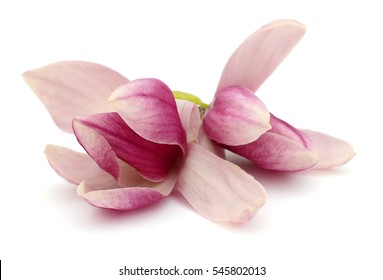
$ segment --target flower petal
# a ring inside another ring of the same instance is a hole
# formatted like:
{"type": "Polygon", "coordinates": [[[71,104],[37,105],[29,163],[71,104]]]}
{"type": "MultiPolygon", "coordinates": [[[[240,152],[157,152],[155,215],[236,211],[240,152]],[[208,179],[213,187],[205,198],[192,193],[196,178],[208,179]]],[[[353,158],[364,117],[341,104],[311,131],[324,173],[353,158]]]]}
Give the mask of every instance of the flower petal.
{"type": "Polygon", "coordinates": [[[118,158],[125,162],[134,168],[145,178],[152,181],[163,181],[181,153],[180,147],[176,145],[169,145],[154,143],[143,138],[133,131],[115,111],[110,113],[104,113],[75,118],[73,122],[73,129],[79,142],[102,169],[113,175],[117,180],[120,170],[117,159],[118,158]]]}
{"type": "Polygon", "coordinates": [[[258,166],[266,169],[282,171],[299,171],[307,169],[315,165],[318,161],[318,155],[309,138],[302,132],[285,122],[277,118],[271,114],[270,121],[272,129],[265,133],[257,140],[249,144],[238,146],[224,146],[233,152],[245,157],[252,161],[258,166]]]}
{"type": "Polygon", "coordinates": [[[157,143],[173,145],[179,145],[186,154],[186,135],[179,117],[175,100],[171,90],[162,82],[156,79],[139,79],[128,83],[120,87],[112,93],[109,99],[111,103],[127,124],[130,127],[140,136],[150,141],[157,143]]]}
{"type": "Polygon", "coordinates": [[[160,200],[167,196],[173,190],[177,177],[177,170],[173,169],[169,174],[165,181],[156,184],[148,181],[142,183],[128,188],[103,189],[96,189],[90,184],[84,181],[78,186],[77,193],[84,198],[87,202],[96,207],[119,210],[129,210],[147,206],[160,200]]]}
{"type": "Polygon", "coordinates": [[[302,130],[311,140],[319,156],[319,160],[317,164],[313,166],[313,169],[319,169],[330,168],[342,165],[349,161],[355,154],[353,147],[348,143],[343,140],[334,137],[326,134],[314,131],[308,130],[302,130]]]}
{"type": "Polygon", "coordinates": [[[58,127],[67,132],[72,133],[72,119],[77,116],[110,111],[114,111],[113,107],[108,104],[107,99],[116,88],[129,81],[127,79],[115,71],[104,66],[94,63],[78,61],[65,61],[51,64],[41,68],[29,71],[23,74],[23,78],[46,107],[58,127]]]}
{"type": "Polygon", "coordinates": [[[195,104],[188,101],[182,100],[176,100],[177,108],[180,119],[183,127],[186,132],[187,138],[187,142],[194,142],[198,141],[198,136],[199,132],[202,122],[199,110],[197,106],[195,104]]]}
{"type": "Polygon", "coordinates": [[[218,145],[214,142],[208,137],[204,128],[204,126],[201,126],[198,136],[198,144],[207,150],[211,152],[219,157],[223,159],[226,159],[225,149],[218,145]]]}
{"type": "Polygon", "coordinates": [[[86,154],[77,152],[64,147],[52,145],[46,145],[45,153],[49,163],[56,172],[59,175],[72,184],[79,184],[85,179],[93,185],[100,185],[105,186],[108,188],[117,185],[117,181],[111,175],[100,168],[93,159],[86,154]]]}
{"type": "Polygon", "coordinates": [[[110,174],[100,168],[94,160],[87,154],[77,152],[65,147],[57,146],[51,144],[46,146],[45,153],[49,163],[56,172],[59,175],[70,183],[78,185],[84,180],[95,189],[104,188],[104,189],[115,188],[119,186],[127,186],[136,185],[143,182],[144,180],[137,172],[135,169],[119,160],[120,172],[118,181],[110,174]]]}
{"type": "Polygon", "coordinates": [[[299,41],[305,33],[305,27],[301,24],[292,20],[280,20],[271,23],[263,27],[254,33],[242,43],[229,59],[223,71],[217,90],[217,95],[223,89],[230,86],[236,85],[245,87],[255,92],[277,67],[299,41]]]}
{"type": "Polygon", "coordinates": [[[220,91],[217,95],[207,112],[204,119],[204,127],[209,138],[222,144],[229,145],[243,145],[254,141],[271,128],[269,121],[270,115],[264,103],[259,99],[249,90],[245,88],[237,86],[231,86],[220,91]]]}
{"type": "Polygon", "coordinates": [[[187,156],[180,172],[176,187],[186,199],[199,213],[208,218],[215,221],[236,222],[238,223],[245,222],[252,218],[257,210],[265,203],[266,195],[264,188],[251,176],[237,166],[212,154],[197,144],[189,143],[187,156]]]}

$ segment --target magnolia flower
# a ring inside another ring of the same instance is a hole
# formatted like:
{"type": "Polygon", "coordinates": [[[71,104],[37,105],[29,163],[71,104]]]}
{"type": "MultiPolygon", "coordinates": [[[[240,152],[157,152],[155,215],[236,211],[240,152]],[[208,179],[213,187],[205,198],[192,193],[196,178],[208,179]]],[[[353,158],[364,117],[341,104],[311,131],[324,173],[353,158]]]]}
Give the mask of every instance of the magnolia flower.
{"type": "Polygon", "coordinates": [[[269,24],[254,33],[242,43],[230,58],[224,69],[213,101],[207,110],[204,119],[204,127],[209,138],[231,151],[247,158],[261,168],[284,171],[297,171],[312,168],[316,169],[333,167],[344,164],[354,156],[354,150],[347,142],[319,132],[308,130],[299,130],[282,120],[269,113],[265,105],[253,94],[262,84],[283,60],[303,36],[305,32],[305,27],[296,21],[288,20],[280,20],[269,24]]]}
{"type": "Polygon", "coordinates": [[[78,141],[87,153],[80,153],[70,149],[49,144],[45,151],[49,163],[57,173],[69,182],[78,185],[76,192],[89,203],[97,207],[121,210],[130,210],[151,204],[168,196],[174,189],[178,190],[199,213],[215,221],[244,222],[250,219],[265,202],[265,192],[262,186],[251,176],[235,165],[221,158],[207,149],[215,150],[201,128],[201,118],[197,106],[190,102],[182,100],[175,101],[172,91],[161,81],[154,79],[144,79],[129,81],[118,73],[106,67],[94,63],[73,61],[56,63],[24,73],[23,77],[48,110],[58,127],[67,132],[75,134],[78,141]]]}

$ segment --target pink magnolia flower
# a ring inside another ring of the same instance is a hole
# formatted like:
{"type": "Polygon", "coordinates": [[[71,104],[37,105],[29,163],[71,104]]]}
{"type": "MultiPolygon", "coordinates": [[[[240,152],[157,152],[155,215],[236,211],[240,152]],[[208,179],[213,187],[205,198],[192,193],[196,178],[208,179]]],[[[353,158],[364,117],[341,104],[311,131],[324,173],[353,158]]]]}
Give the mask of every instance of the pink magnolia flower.
{"type": "Polygon", "coordinates": [[[270,23],[254,33],[242,43],[230,58],[224,69],[213,101],[207,110],[204,119],[204,127],[209,138],[231,151],[247,158],[261,168],[284,171],[297,171],[312,168],[316,169],[333,167],[344,164],[354,156],[354,151],[350,144],[334,137],[315,131],[298,129],[269,113],[263,102],[253,94],[262,84],[283,60],[303,36],[305,32],[305,27],[296,21],[288,20],[281,20],[270,23]]]}
{"type": "Polygon", "coordinates": [[[204,133],[198,108],[192,103],[182,100],[175,101],[171,90],[161,81],[154,79],[142,79],[130,81],[118,73],[106,67],[94,63],[73,61],[56,63],[22,74],[25,80],[46,107],[59,128],[69,133],[73,133],[87,153],[80,153],[64,147],[48,145],[45,151],[49,163],[57,173],[69,182],[78,185],[77,193],[91,204],[97,207],[121,210],[134,209],[148,205],[167,197],[174,189],[178,190],[197,211],[208,218],[217,221],[244,222],[250,219],[265,202],[265,192],[262,186],[251,176],[235,165],[219,157],[207,149],[215,149],[204,133]]]}

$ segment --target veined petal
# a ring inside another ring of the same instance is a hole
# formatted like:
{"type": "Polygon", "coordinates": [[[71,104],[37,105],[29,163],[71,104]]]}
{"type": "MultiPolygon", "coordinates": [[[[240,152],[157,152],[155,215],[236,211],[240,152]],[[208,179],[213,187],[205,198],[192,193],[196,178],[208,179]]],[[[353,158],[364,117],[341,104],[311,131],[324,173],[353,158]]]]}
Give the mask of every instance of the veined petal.
{"type": "Polygon", "coordinates": [[[183,127],[186,132],[187,138],[187,142],[194,142],[198,141],[198,136],[199,132],[202,122],[199,110],[197,106],[191,102],[183,100],[176,100],[177,108],[180,119],[183,127]]]}
{"type": "Polygon", "coordinates": [[[307,169],[315,165],[318,161],[318,155],[309,138],[302,132],[285,122],[277,118],[271,114],[270,122],[272,129],[267,132],[254,142],[240,146],[224,146],[233,152],[245,157],[252,161],[258,166],[266,169],[282,171],[299,171],[307,169]]]}
{"type": "Polygon", "coordinates": [[[110,209],[121,210],[129,210],[147,206],[160,200],[167,196],[172,190],[176,182],[177,176],[177,170],[173,169],[169,174],[165,181],[156,184],[152,182],[147,181],[134,186],[125,188],[103,189],[96,189],[90,184],[84,181],[78,186],[77,193],[93,206],[110,209]]]}
{"type": "Polygon", "coordinates": [[[245,87],[255,92],[277,67],[304,35],[305,31],[304,25],[292,20],[279,20],[262,27],[243,42],[230,58],[223,71],[216,93],[217,95],[223,89],[230,86],[236,85],[245,87]]]}
{"type": "Polygon", "coordinates": [[[44,67],[26,72],[22,75],[24,79],[45,106],[51,115],[57,126],[66,132],[73,133],[72,128],[72,119],[77,116],[82,115],[86,115],[103,112],[114,111],[113,107],[106,100],[116,88],[129,81],[125,77],[113,70],[104,66],[94,63],[78,61],[64,61],[51,64],[44,67]]]}
{"type": "Polygon", "coordinates": [[[314,131],[308,130],[302,130],[311,140],[319,156],[319,160],[317,164],[313,166],[313,169],[319,169],[330,168],[342,165],[349,161],[355,154],[353,147],[348,143],[343,140],[334,137],[326,134],[314,131]]]}
{"type": "Polygon", "coordinates": [[[254,141],[271,128],[269,121],[270,115],[264,103],[249,90],[245,88],[237,86],[231,86],[220,91],[217,95],[207,112],[204,119],[204,127],[209,138],[222,144],[229,145],[243,145],[254,141]]]}
{"type": "Polygon", "coordinates": [[[176,145],[169,145],[154,143],[143,138],[133,131],[116,112],[91,115],[75,118],[73,122],[73,129],[79,142],[102,169],[113,175],[117,180],[120,169],[117,159],[120,159],[134,168],[145,178],[152,181],[163,181],[181,153],[180,147],[176,145]]]}
{"type": "Polygon", "coordinates": [[[130,127],[140,136],[148,140],[156,143],[172,145],[178,145],[182,148],[184,153],[186,153],[186,135],[181,123],[180,117],[179,117],[175,100],[171,90],[162,82],[156,79],[138,79],[130,82],[120,87],[112,93],[109,100],[114,107],[126,123],[130,127]]]}
{"type": "Polygon", "coordinates": [[[252,218],[257,210],[265,203],[266,195],[264,188],[251,176],[237,166],[216,156],[197,144],[188,143],[188,153],[177,180],[176,187],[191,205],[202,215],[212,220],[217,221],[231,222],[240,223],[245,222],[252,218]]]}

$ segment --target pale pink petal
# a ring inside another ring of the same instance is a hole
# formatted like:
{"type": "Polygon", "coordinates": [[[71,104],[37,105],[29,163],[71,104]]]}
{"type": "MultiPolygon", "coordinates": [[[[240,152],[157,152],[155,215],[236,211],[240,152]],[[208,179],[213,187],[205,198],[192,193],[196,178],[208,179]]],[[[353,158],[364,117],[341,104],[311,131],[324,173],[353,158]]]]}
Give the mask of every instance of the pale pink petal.
{"type": "Polygon", "coordinates": [[[176,100],[177,108],[180,119],[183,127],[186,132],[187,138],[187,142],[194,142],[198,141],[198,136],[199,132],[202,122],[199,110],[197,106],[193,103],[188,101],[182,100],[176,100]]]}
{"type": "Polygon", "coordinates": [[[204,127],[209,138],[219,143],[227,145],[243,145],[254,141],[271,128],[269,121],[270,115],[264,103],[259,99],[249,90],[245,88],[237,86],[232,86],[222,90],[218,93],[206,114],[204,120],[204,127]]]}
{"type": "Polygon", "coordinates": [[[150,141],[163,144],[172,144],[179,145],[186,153],[186,135],[181,123],[176,104],[172,91],[162,82],[156,79],[139,79],[128,83],[120,87],[110,96],[109,100],[114,107],[128,125],[140,136],[150,141]]]}
{"type": "Polygon", "coordinates": [[[254,93],[277,67],[299,41],[305,33],[305,27],[301,24],[292,20],[279,20],[271,23],[263,27],[254,33],[242,43],[229,59],[223,71],[217,90],[217,95],[221,89],[235,85],[246,87],[254,93]]]}
{"type": "Polygon", "coordinates": [[[145,178],[152,181],[163,181],[177,159],[182,153],[179,145],[169,145],[154,143],[143,138],[134,132],[116,112],[104,113],[75,118],[73,122],[73,128],[79,142],[93,159],[97,162],[100,167],[117,178],[120,171],[117,159],[118,158],[125,162],[134,168],[145,178]]]}
{"type": "Polygon", "coordinates": [[[218,145],[210,139],[207,135],[205,131],[204,126],[201,126],[199,131],[198,138],[198,144],[203,147],[207,150],[213,153],[223,159],[227,158],[226,157],[225,153],[225,149],[218,145]]]}
{"type": "Polygon", "coordinates": [[[113,176],[101,169],[93,159],[87,154],[77,152],[65,147],[51,145],[47,145],[45,151],[48,161],[57,174],[62,177],[70,183],[78,185],[84,180],[95,189],[104,188],[104,189],[115,188],[119,186],[127,186],[136,185],[145,181],[134,168],[119,160],[120,172],[118,182],[113,176]]]}
{"type": "Polygon", "coordinates": [[[84,180],[85,180],[96,186],[104,186],[107,188],[117,186],[117,181],[111,175],[100,168],[97,164],[88,154],[80,153],[64,147],[52,145],[47,145],[45,151],[46,156],[51,166],[57,173],[59,175],[72,184],[80,184],[84,180]]]}
{"type": "Polygon", "coordinates": [[[175,185],[177,177],[177,170],[173,169],[169,174],[165,181],[156,184],[147,181],[131,187],[123,188],[107,189],[103,190],[94,188],[92,185],[85,181],[84,181],[78,186],[77,193],[93,206],[110,209],[121,210],[129,210],[147,206],[160,200],[169,195],[175,185]]]}
{"type": "Polygon", "coordinates": [[[103,112],[114,111],[113,107],[106,100],[116,88],[129,81],[127,79],[115,71],[102,65],[88,62],[76,61],[65,61],[51,64],[41,68],[29,71],[23,74],[23,78],[40,99],[47,109],[58,127],[67,132],[72,133],[72,119],[77,116],[103,112]]]}
{"type": "Polygon", "coordinates": [[[307,169],[315,165],[318,161],[318,155],[309,138],[302,132],[285,122],[271,115],[270,121],[272,129],[265,133],[257,140],[248,144],[240,146],[229,146],[225,147],[233,152],[245,157],[252,161],[258,166],[266,169],[282,171],[299,171],[307,169]]]}
{"type": "Polygon", "coordinates": [[[176,187],[191,205],[202,215],[212,220],[217,221],[231,222],[240,223],[245,222],[252,218],[257,210],[265,203],[266,195],[264,188],[251,176],[237,166],[216,156],[197,144],[189,143],[187,156],[180,172],[176,187]]]}
{"type": "Polygon", "coordinates": [[[313,166],[313,169],[319,169],[330,168],[342,165],[349,161],[355,154],[353,147],[348,143],[343,140],[334,137],[326,134],[314,131],[308,130],[302,130],[311,140],[319,156],[319,160],[317,164],[313,166]]]}

